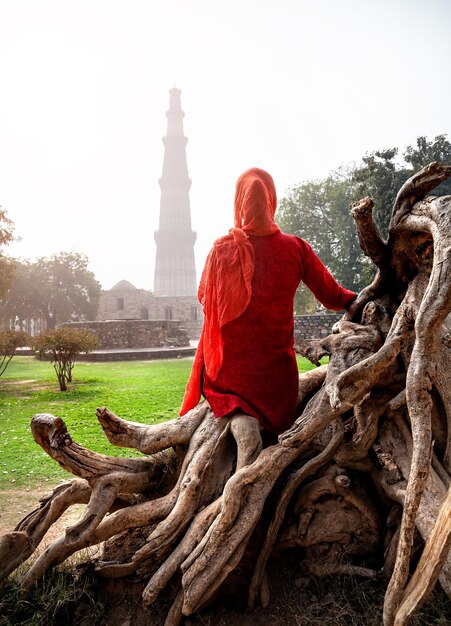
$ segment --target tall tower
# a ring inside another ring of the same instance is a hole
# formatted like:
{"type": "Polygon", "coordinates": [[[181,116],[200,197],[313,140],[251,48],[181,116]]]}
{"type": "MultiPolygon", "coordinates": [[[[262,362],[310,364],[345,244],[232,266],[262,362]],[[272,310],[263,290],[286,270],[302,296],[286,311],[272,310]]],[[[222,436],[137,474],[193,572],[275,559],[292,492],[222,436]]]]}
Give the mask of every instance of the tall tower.
{"type": "Polygon", "coordinates": [[[197,286],[194,253],[194,245],[197,233],[192,231],[191,224],[189,192],[191,183],[188,173],[186,154],[187,139],[184,135],[183,128],[184,113],[181,107],[181,90],[174,88],[169,91],[170,95],[169,109],[166,113],[167,120],[167,135],[163,137],[164,157],[162,175],[159,181],[161,191],[159,229],[153,233],[157,248],[154,281],[154,295],[159,296],[196,296],[197,286]]]}

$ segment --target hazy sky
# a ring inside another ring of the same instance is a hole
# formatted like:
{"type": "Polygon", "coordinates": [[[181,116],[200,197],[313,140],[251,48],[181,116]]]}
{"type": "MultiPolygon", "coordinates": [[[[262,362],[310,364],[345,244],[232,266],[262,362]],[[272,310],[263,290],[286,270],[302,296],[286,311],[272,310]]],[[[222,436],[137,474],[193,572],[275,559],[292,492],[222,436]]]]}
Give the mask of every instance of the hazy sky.
{"type": "Polygon", "coordinates": [[[273,174],[280,198],[288,187],[306,179],[325,176],[332,168],[358,160],[367,150],[411,144],[417,136],[450,133],[451,111],[451,1],[439,0],[226,0],[0,0],[0,204],[6,207],[22,240],[7,249],[10,255],[31,258],[65,250],[87,253],[91,268],[106,289],[124,277],[140,288],[152,288],[155,252],[153,232],[158,226],[159,190],[169,91],[175,84],[182,92],[189,173],[193,181],[190,195],[193,228],[199,234],[196,249],[198,276],[212,241],[231,227],[234,183],[242,170],[259,165],[273,174]]]}

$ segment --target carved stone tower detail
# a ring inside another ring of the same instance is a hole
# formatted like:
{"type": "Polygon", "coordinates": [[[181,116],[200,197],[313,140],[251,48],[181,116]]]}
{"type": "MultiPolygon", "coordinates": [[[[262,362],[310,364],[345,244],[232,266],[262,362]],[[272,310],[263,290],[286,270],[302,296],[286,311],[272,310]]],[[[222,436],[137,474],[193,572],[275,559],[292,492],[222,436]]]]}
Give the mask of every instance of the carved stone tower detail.
{"type": "Polygon", "coordinates": [[[196,296],[197,286],[194,253],[194,244],[196,240],[196,232],[192,231],[191,222],[189,193],[191,182],[188,173],[186,154],[187,139],[184,135],[183,126],[184,113],[181,107],[181,90],[174,88],[169,91],[170,95],[169,109],[166,113],[167,119],[167,135],[163,137],[164,149],[164,157],[162,175],[159,181],[161,192],[159,228],[154,234],[156,245],[156,260],[154,280],[154,295],[159,296],[196,296]]]}

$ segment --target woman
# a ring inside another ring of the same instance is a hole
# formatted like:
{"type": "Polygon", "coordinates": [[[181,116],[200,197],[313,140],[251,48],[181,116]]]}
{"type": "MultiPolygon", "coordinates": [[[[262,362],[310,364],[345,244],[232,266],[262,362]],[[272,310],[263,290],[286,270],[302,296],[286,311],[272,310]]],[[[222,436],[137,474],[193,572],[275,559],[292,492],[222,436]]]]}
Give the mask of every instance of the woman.
{"type": "Polygon", "coordinates": [[[294,330],[293,305],[295,292],[301,279],[326,308],[336,310],[346,309],[356,297],[355,293],[340,286],[315,254],[309,244],[300,238],[282,233],[274,221],[277,200],[273,178],[266,172],[256,167],[243,173],[237,181],[235,199],[235,227],[230,230],[228,235],[217,240],[207,259],[199,287],[199,299],[204,308],[205,319],[196,356],[180,413],[183,415],[197,404],[202,393],[208,401],[215,416],[219,418],[235,415],[232,425],[244,420],[258,431],[258,424],[271,432],[279,434],[289,428],[294,422],[298,387],[298,372],[294,349],[294,330]]]}

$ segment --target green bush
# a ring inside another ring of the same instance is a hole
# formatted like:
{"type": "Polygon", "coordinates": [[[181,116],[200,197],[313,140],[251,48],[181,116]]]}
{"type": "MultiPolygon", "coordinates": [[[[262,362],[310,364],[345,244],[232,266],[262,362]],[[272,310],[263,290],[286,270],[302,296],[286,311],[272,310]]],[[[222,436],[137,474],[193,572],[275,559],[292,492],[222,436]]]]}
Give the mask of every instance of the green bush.
{"type": "Polygon", "coordinates": [[[12,330],[8,331],[0,331],[0,377],[4,373],[8,365],[19,347],[23,347],[30,344],[31,338],[27,333],[20,331],[15,331],[12,330]]]}
{"type": "Polygon", "coordinates": [[[49,357],[54,367],[58,380],[61,391],[67,391],[67,383],[72,381],[72,371],[75,364],[75,359],[79,354],[90,352],[96,348],[98,344],[98,340],[96,336],[88,331],[66,327],[61,327],[55,330],[46,331],[33,339],[33,348],[38,354],[40,358],[44,358],[49,357]]]}

